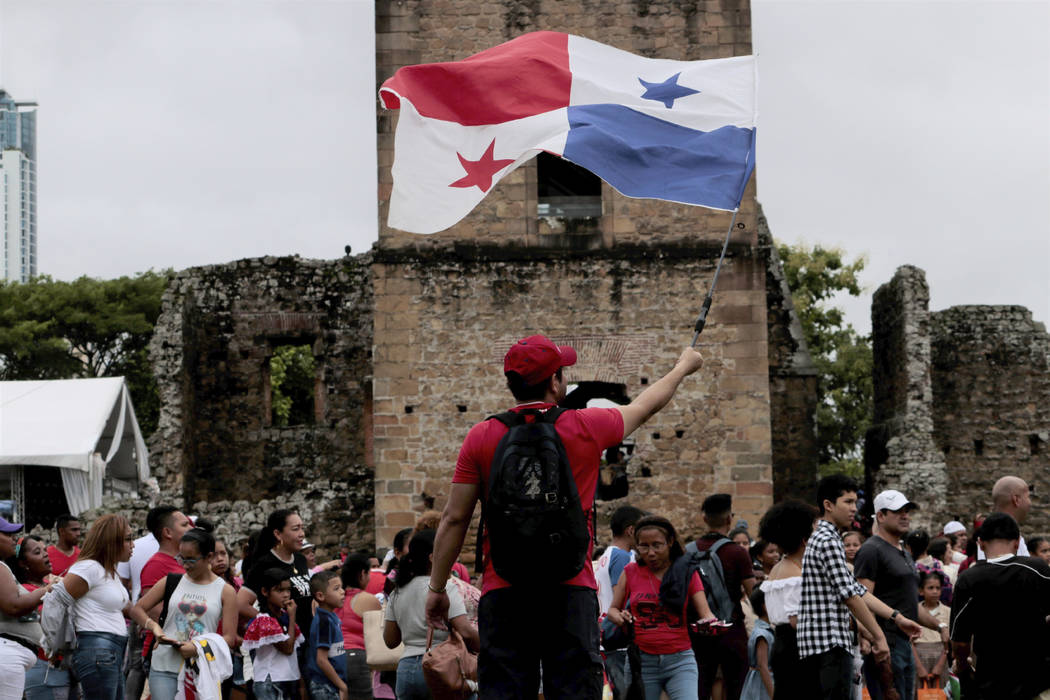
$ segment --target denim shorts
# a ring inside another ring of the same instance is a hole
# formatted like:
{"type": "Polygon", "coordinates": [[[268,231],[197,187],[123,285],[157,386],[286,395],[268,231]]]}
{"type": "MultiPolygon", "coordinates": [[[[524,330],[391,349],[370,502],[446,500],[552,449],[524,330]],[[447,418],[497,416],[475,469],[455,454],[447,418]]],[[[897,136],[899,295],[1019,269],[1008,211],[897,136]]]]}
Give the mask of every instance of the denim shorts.
{"type": "Polygon", "coordinates": [[[84,700],[124,700],[124,686],[123,662],[128,637],[104,632],[77,632],[77,645],[72,658],[73,670],[81,686],[84,700]]]}

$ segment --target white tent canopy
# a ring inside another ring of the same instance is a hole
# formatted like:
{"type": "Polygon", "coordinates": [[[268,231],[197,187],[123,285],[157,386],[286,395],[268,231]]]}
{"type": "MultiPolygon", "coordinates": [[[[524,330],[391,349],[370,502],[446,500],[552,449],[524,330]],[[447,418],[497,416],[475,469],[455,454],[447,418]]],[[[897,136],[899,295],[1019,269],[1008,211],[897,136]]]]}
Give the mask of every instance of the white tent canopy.
{"type": "Polygon", "coordinates": [[[0,382],[0,465],[60,467],[67,502],[73,515],[101,506],[104,475],[132,482],[143,482],[149,477],[148,454],[124,379],[112,378],[0,382]]]}

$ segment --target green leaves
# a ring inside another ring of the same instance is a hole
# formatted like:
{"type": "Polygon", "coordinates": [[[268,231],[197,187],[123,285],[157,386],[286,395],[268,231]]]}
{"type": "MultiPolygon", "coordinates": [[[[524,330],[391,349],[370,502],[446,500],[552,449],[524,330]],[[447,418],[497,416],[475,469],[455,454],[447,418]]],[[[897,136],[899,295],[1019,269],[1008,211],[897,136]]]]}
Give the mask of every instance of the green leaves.
{"type": "Polygon", "coordinates": [[[817,433],[821,474],[844,471],[854,476],[862,476],[861,453],[864,435],[871,423],[873,410],[871,338],[859,335],[845,320],[843,310],[830,304],[830,300],[841,291],[857,297],[862,291],[858,278],[865,264],[863,256],[847,263],[844,251],[801,245],[778,245],[778,253],[782,261],[796,311],[799,316],[805,338],[818,373],[817,433]]]}
{"type": "Polygon", "coordinates": [[[126,376],[143,433],[148,435],[155,428],[159,407],[153,375],[149,365],[147,347],[160,311],[161,297],[172,273],[151,271],[136,276],[105,280],[83,277],[70,282],[56,281],[44,276],[27,283],[0,283],[0,380],[18,380],[126,376]]]}
{"type": "Polygon", "coordinates": [[[271,403],[273,425],[280,427],[312,423],[314,411],[315,359],[310,345],[282,345],[274,348],[270,361],[271,403]]]}

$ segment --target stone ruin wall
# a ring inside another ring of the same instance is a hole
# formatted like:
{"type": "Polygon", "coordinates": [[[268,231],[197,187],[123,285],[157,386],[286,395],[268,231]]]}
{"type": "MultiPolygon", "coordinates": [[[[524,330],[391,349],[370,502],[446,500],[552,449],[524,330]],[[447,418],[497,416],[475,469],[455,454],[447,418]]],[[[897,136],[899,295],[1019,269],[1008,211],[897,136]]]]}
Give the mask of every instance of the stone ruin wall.
{"type": "MultiPolygon", "coordinates": [[[[443,507],[460,443],[471,425],[514,404],[502,374],[502,354],[520,337],[536,331],[578,348],[580,363],[566,370],[569,382],[596,381],[622,385],[631,399],[669,370],[691,337],[690,328],[714,268],[711,249],[661,248],[638,249],[624,259],[622,248],[609,253],[524,259],[520,255],[461,257],[403,257],[388,251],[376,252],[375,448],[378,542],[387,542],[399,528],[411,525],[424,507],[443,507]]],[[[727,262],[719,281],[718,299],[700,344],[707,361],[701,372],[684,382],[673,402],[634,434],[634,454],[628,465],[631,489],[627,502],[667,515],[687,532],[700,529],[699,502],[715,491],[732,492],[738,516],[754,523],[772,500],[772,480],[765,311],[764,263],[748,249],[727,262]]],[[[601,506],[603,516],[625,501],[612,501],[601,506]]]]}
{"type": "Polygon", "coordinates": [[[1034,506],[1021,531],[1027,535],[1050,531],[1050,514],[1043,504],[1050,485],[1050,336],[1025,308],[1016,306],[960,306],[933,313],[929,312],[929,291],[923,270],[906,265],[876,292],[873,302],[875,420],[866,440],[865,463],[872,494],[884,488],[897,488],[924,507],[915,520],[936,531],[949,519],[957,519],[972,527],[975,514],[991,512],[991,487],[999,477],[1010,474],[1022,477],[1035,488],[1034,506]]]}
{"type": "Polygon", "coordinates": [[[342,540],[356,546],[372,548],[372,473],[368,446],[373,312],[370,260],[369,256],[326,261],[274,258],[254,259],[181,271],[166,291],[151,349],[162,405],[158,430],[150,441],[152,473],[164,494],[177,494],[175,504],[219,522],[221,533],[242,536],[261,526],[271,509],[296,507],[310,526],[308,536],[321,550],[333,551],[342,540]],[[313,424],[279,427],[271,425],[269,361],[276,345],[311,344],[316,364],[313,424]]]}

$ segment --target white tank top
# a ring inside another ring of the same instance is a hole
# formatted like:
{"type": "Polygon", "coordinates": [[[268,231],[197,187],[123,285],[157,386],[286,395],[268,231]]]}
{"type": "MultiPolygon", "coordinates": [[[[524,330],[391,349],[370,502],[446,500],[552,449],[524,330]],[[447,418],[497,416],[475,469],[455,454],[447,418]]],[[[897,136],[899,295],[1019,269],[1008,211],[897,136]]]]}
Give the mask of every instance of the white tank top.
{"type": "MultiPolygon", "coordinates": [[[[218,576],[212,583],[205,585],[194,584],[184,575],[169,601],[167,617],[163,629],[165,636],[183,642],[203,634],[216,632],[222,617],[222,608],[221,597],[226,581],[218,576]]],[[[152,667],[158,670],[174,673],[179,671],[183,662],[182,656],[175,647],[162,644],[157,647],[153,654],[152,667]]]]}

